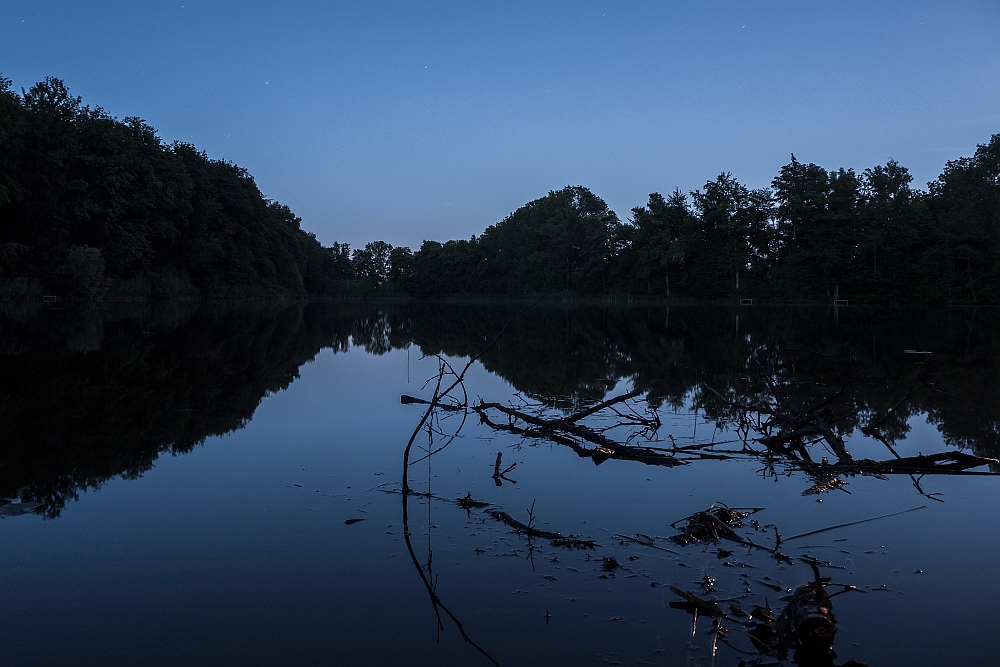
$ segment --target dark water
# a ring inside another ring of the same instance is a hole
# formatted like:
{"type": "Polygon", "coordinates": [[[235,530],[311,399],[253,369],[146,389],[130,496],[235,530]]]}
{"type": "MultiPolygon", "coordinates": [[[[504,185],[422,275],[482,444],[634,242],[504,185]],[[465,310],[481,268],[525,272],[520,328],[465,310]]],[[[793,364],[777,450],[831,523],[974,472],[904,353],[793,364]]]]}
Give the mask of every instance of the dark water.
{"type": "MultiPolygon", "coordinates": [[[[817,559],[829,593],[856,587],[831,599],[838,626],[832,652],[809,655],[790,646],[784,664],[841,665],[852,659],[875,665],[993,664],[1000,572],[996,566],[998,483],[986,458],[1000,457],[1000,312],[982,309],[667,308],[634,310],[537,306],[520,315],[474,365],[452,396],[499,403],[538,419],[564,418],[609,397],[638,389],[636,397],[575,422],[618,443],[655,448],[641,461],[564,431],[518,433],[490,428],[475,411],[437,410],[415,438],[408,459],[409,493],[401,493],[404,449],[428,407],[399,397],[432,398],[441,356],[458,370],[490,344],[521,305],[399,306],[269,304],[255,307],[165,306],[86,311],[7,307],[0,318],[0,497],[0,592],[7,611],[0,632],[3,665],[189,664],[408,665],[702,665],[775,664],[783,654],[761,655],[748,638],[752,607],[768,605],[778,618],[794,589],[815,579],[803,556],[817,559]],[[786,419],[813,407],[843,440],[855,467],[841,465],[834,449],[814,433],[803,438],[806,452],[768,450],[758,441],[760,409],[786,419]],[[729,540],[677,545],[674,523],[715,503],[758,509],[729,540]],[[964,473],[948,460],[919,471],[871,464],[943,452],[966,453],[964,473]],[[670,586],[716,604],[727,618],[689,614],[670,586]],[[498,512],[541,531],[577,536],[575,544],[514,532],[498,512]],[[800,533],[920,507],[906,513],[791,540],[800,533]],[[831,479],[847,483],[821,493],[803,493],[831,479]],[[454,500],[467,496],[490,505],[463,507],[454,500]],[[656,416],[660,428],[624,423],[656,416]]],[[[525,430],[531,425],[495,410],[484,413],[497,425],[525,430]]]]}

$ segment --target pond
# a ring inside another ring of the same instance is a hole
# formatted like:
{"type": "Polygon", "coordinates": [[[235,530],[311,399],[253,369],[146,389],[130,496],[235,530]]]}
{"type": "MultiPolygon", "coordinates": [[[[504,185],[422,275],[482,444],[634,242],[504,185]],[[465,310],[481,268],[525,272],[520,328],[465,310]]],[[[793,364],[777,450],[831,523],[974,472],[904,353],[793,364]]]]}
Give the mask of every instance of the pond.
{"type": "Polygon", "coordinates": [[[980,308],[600,307],[543,302],[532,304],[119,304],[96,310],[7,303],[0,312],[0,591],[9,608],[0,633],[6,665],[208,664],[497,665],[921,665],[993,663],[1000,573],[993,563],[1000,543],[993,521],[1000,509],[1000,311],[980,308]]]}

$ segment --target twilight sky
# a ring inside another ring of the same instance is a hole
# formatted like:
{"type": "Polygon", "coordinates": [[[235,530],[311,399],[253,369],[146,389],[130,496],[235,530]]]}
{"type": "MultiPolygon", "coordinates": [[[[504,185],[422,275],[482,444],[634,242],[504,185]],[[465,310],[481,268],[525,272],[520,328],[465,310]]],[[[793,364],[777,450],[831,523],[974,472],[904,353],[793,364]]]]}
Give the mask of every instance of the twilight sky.
{"type": "Polygon", "coordinates": [[[265,195],[289,205],[322,242],[347,241],[357,246],[375,238],[416,248],[423,239],[466,238],[551,189],[581,183],[605,199],[623,219],[653,191],[691,190],[725,170],[753,188],[767,185],[792,152],[802,161],[860,170],[893,157],[910,168],[919,187],[939,174],[945,160],[968,154],[1000,129],[1000,4],[997,0],[909,1],[601,1],[330,2],[189,0],[160,1],[4,0],[0,3],[0,72],[23,88],[48,75],[64,79],[73,93],[119,117],[141,116],[167,140],[181,140],[249,169],[265,195]]]}

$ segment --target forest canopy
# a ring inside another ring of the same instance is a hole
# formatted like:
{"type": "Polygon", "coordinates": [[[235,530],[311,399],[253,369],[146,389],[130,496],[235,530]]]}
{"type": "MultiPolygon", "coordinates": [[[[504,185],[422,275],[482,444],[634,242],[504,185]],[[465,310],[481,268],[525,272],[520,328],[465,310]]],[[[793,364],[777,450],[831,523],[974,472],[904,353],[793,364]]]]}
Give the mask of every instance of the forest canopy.
{"type": "Polygon", "coordinates": [[[1000,135],[994,135],[988,144],[979,146],[973,156],[948,162],[941,176],[924,191],[913,188],[909,170],[892,160],[859,173],[843,168],[833,171],[792,157],[767,188],[751,190],[726,172],[692,192],[654,193],[623,222],[601,199],[582,186],[570,186],[531,202],[469,241],[425,242],[414,256],[405,289],[422,296],[453,293],[520,294],[531,292],[650,295],[701,300],[755,299],[778,302],[820,302],[838,299],[874,303],[1000,303],[1000,135]]]}
{"type": "Polygon", "coordinates": [[[248,171],[224,160],[214,160],[188,143],[165,143],[141,118],[116,119],[72,96],[62,81],[50,77],[19,93],[0,76],[0,300],[55,294],[93,300],[109,296],[148,298],[191,297],[209,298],[402,294],[423,298],[457,295],[519,296],[528,294],[641,295],[699,300],[826,301],[837,298],[870,303],[1000,303],[1000,134],[978,148],[973,156],[948,162],[939,178],[920,191],[906,168],[893,160],[858,173],[851,169],[830,170],[792,157],[767,188],[749,189],[726,171],[693,192],[654,193],[624,221],[599,197],[583,186],[569,186],[528,203],[469,240],[425,241],[417,251],[376,240],[354,250],[343,242],[324,248],[288,207],[263,196],[248,171]]]}
{"type": "Polygon", "coordinates": [[[54,294],[94,299],[108,291],[119,296],[154,297],[214,297],[320,295],[334,291],[337,281],[353,277],[340,247],[324,248],[288,207],[263,197],[248,171],[225,161],[213,160],[186,142],[163,143],[154,129],[139,118],[115,119],[99,108],[86,107],[60,80],[49,78],[18,94],[12,90],[9,79],[0,80],[0,297],[54,294]]]}

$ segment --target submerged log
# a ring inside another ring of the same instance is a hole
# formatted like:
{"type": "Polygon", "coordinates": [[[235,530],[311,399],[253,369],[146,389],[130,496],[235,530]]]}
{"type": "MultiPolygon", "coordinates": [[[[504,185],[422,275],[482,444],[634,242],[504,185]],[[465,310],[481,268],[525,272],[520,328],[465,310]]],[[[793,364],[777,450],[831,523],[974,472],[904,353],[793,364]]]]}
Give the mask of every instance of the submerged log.
{"type": "Polygon", "coordinates": [[[817,568],[813,566],[816,577],[814,581],[795,588],[784,614],[791,622],[794,635],[801,645],[812,650],[829,650],[832,646],[836,632],[836,622],[833,612],[833,606],[817,568]]]}
{"type": "Polygon", "coordinates": [[[869,459],[863,459],[829,465],[810,463],[798,464],[805,472],[826,477],[838,474],[868,474],[872,475],[911,474],[978,474],[993,475],[998,473],[992,471],[984,472],[971,472],[972,469],[984,466],[1000,466],[1000,460],[977,456],[958,451],[931,454],[877,461],[869,459]]]}

